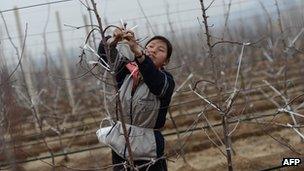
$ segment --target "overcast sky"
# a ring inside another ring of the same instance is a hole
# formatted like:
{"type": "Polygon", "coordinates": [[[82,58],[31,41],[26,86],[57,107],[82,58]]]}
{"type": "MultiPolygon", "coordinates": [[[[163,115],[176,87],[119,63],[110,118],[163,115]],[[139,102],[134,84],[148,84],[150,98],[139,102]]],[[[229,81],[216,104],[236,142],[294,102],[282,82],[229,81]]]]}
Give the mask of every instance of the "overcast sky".
{"type": "MultiPolygon", "coordinates": [[[[30,52],[36,56],[42,55],[43,45],[42,33],[47,22],[46,32],[47,36],[48,48],[52,51],[56,50],[59,46],[59,42],[58,27],[56,21],[55,12],[58,11],[60,16],[62,29],[64,34],[64,38],[67,49],[74,48],[78,48],[83,42],[85,35],[85,29],[76,30],[72,28],[64,26],[63,24],[78,26],[84,26],[83,15],[88,16],[88,12],[84,6],[77,0],[18,10],[21,18],[22,29],[24,32],[25,23],[28,23],[28,29],[27,46],[30,52]],[[49,22],[47,20],[49,14],[49,22]]],[[[139,0],[142,7],[152,26],[153,30],[157,30],[161,34],[165,33],[169,28],[167,13],[170,13],[169,18],[177,32],[181,32],[187,28],[195,28],[199,27],[197,17],[201,18],[200,4],[198,0],[139,0]]],[[[99,11],[102,17],[107,19],[108,23],[118,25],[120,20],[123,19],[128,22],[129,28],[137,24],[137,30],[139,37],[153,34],[147,28],[147,21],[139,7],[138,0],[96,0],[99,11]]],[[[236,18],[250,16],[257,12],[258,0],[232,0],[231,15],[231,22],[236,18]]],[[[59,1],[57,0],[0,0],[0,10],[3,11],[17,7],[22,7],[49,2],[59,1]]],[[[227,7],[222,4],[225,2],[227,6],[228,0],[215,0],[215,2],[208,11],[211,23],[215,24],[215,27],[222,23],[224,11],[227,7]]],[[[9,62],[15,52],[12,47],[8,42],[6,31],[4,30],[2,18],[0,21],[0,38],[1,42],[0,47],[9,62]]],[[[11,36],[18,46],[19,44],[18,36],[14,11],[3,13],[5,19],[11,36]]],[[[270,11],[274,9],[274,0],[261,0],[270,11]]],[[[280,5],[286,5],[291,0],[279,0],[280,5]]],[[[299,2],[302,0],[294,0],[299,2]]],[[[210,0],[205,3],[208,4],[210,0]]]]}

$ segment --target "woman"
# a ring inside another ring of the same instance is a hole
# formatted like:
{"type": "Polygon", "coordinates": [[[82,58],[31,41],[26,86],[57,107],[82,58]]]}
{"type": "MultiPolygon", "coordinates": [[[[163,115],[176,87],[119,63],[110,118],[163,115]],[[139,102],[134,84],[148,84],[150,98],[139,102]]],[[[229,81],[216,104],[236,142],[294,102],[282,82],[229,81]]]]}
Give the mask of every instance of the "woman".
{"type": "MultiPolygon", "coordinates": [[[[175,85],[172,75],[162,68],[169,63],[170,58],[172,51],[172,45],[164,36],[156,36],[150,39],[145,46],[145,50],[141,50],[141,48],[137,43],[133,32],[116,29],[112,37],[108,41],[110,45],[111,57],[117,56],[116,44],[122,41],[127,43],[131,51],[135,57],[135,60],[126,64],[121,68],[117,70],[116,79],[120,94],[119,96],[122,106],[122,110],[125,121],[127,125],[135,166],[141,166],[139,170],[149,170],[153,171],[162,170],[167,170],[166,159],[160,159],[164,154],[164,138],[160,131],[164,126],[166,119],[166,115],[171,99],[175,85]],[[144,168],[143,165],[151,161],[152,158],[157,160],[152,164],[146,165],[144,168]]],[[[112,129],[108,138],[113,140],[109,145],[112,149],[112,160],[113,164],[125,163],[128,154],[124,140],[120,133],[114,133],[121,131],[121,126],[116,126],[117,129],[112,129]]],[[[103,45],[101,43],[98,50],[101,57],[104,50],[103,45]]],[[[123,165],[114,166],[114,170],[125,170],[123,165]]]]}

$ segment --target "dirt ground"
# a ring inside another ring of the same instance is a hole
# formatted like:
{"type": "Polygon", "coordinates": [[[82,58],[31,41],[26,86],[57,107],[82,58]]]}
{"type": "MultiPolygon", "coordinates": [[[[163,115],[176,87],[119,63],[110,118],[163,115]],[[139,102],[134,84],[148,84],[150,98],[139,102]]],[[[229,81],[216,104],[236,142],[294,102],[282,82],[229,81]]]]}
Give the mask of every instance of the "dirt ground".
{"type": "MultiPolygon", "coordinates": [[[[248,171],[261,170],[281,165],[282,159],[285,157],[304,157],[293,152],[288,148],[275,140],[268,135],[253,136],[237,140],[232,142],[233,149],[235,152],[232,159],[233,163],[233,168],[236,170],[244,170],[248,171]]],[[[186,164],[181,157],[174,157],[167,161],[169,171],[182,171],[215,170],[227,170],[227,166],[225,158],[218,148],[212,147],[201,151],[191,150],[185,154],[186,164]]],[[[111,164],[111,156],[110,149],[98,149],[85,152],[73,154],[69,155],[66,162],[63,157],[57,157],[55,162],[60,162],[66,167],[59,167],[55,170],[94,170],[92,168],[102,168],[111,164]]],[[[275,138],[282,137],[287,140],[289,144],[293,146],[298,153],[304,153],[304,143],[301,142],[300,138],[293,130],[287,129],[274,132],[270,135],[275,138]]],[[[52,162],[49,160],[45,160],[43,161],[36,161],[20,165],[26,170],[36,171],[46,170],[52,170],[50,166],[43,162],[52,162]]],[[[304,160],[302,158],[302,165],[295,167],[287,167],[280,169],[274,169],[277,170],[304,170],[303,164],[304,160]]],[[[223,146],[219,147],[224,150],[223,146]]],[[[105,170],[112,170],[110,169],[102,169],[105,170]]]]}
{"type": "MultiPolygon", "coordinates": [[[[280,166],[282,161],[283,157],[291,157],[296,155],[287,148],[283,146],[267,135],[261,136],[254,136],[244,139],[239,140],[233,143],[233,148],[236,152],[232,159],[234,168],[236,170],[261,170],[274,167],[275,166],[280,166]]],[[[187,170],[227,170],[226,160],[224,156],[220,153],[218,148],[209,148],[209,149],[197,152],[192,152],[185,155],[188,165],[183,162],[182,158],[180,158],[174,163],[169,162],[169,170],[176,170],[180,171],[187,170]]],[[[284,137],[289,139],[289,143],[295,146],[298,152],[303,153],[304,151],[304,144],[300,140],[299,136],[298,136],[293,132],[289,130],[282,130],[282,131],[273,133],[284,137]]],[[[284,168],[284,170],[304,170],[303,163],[300,167],[284,168]]]]}

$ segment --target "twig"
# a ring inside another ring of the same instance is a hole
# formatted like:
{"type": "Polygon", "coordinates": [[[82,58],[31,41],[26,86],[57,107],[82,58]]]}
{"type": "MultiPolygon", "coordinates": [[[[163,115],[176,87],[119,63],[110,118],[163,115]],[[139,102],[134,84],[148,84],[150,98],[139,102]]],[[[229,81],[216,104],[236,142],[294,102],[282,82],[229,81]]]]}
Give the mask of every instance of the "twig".
{"type": "MultiPolygon", "coordinates": [[[[265,126],[261,126],[261,127],[265,133],[277,142],[283,146],[288,148],[289,149],[293,152],[298,153],[296,154],[301,154],[295,150],[289,143],[285,141],[286,142],[282,142],[275,137],[270,134],[268,130],[267,132],[267,128],[268,128],[273,124],[269,124],[272,123],[273,123],[274,119],[278,116],[279,112],[278,111],[273,114],[273,118],[271,120],[271,122],[270,122],[265,126]]],[[[256,123],[260,123],[257,119],[259,118],[252,118],[254,119],[256,123]]]]}
{"type": "MultiPolygon", "coordinates": [[[[288,99],[284,96],[276,89],[265,80],[262,81],[264,82],[274,91],[283,99],[285,103],[285,107],[286,107],[288,111],[291,111],[292,110],[289,104],[288,99]]],[[[288,112],[290,115],[293,121],[294,125],[298,125],[296,120],[293,114],[290,112],[288,112]]],[[[280,111],[280,110],[281,109],[277,110],[280,111]]]]}
{"type": "MultiPolygon", "coordinates": [[[[229,35],[230,35],[229,32],[228,25],[228,21],[231,7],[232,1],[233,0],[229,0],[228,9],[225,15],[225,20],[224,27],[222,35],[222,41],[224,39],[225,35],[225,31],[227,30],[229,35]]],[[[222,1],[225,3],[225,0],[222,1]]]]}
{"type": "Polygon", "coordinates": [[[259,88],[259,91],[262,92],[263,95],[267,98],[278,108],[280,108],[280,105],[274,100],[272,100],[274,99],[270,97],[263,89],[259,88]]]}
{"type": "Polygon", "coordinates": [[[155,35],[156,35],[151,24],[151,23],[145,13],[141,4],[139,0],[137,0],[137,2],[143,15],[144,15],[144,17],[148,24],[150,29],[151,29],[151,30],[154,36],[155,35]]]}
{"type": "Polygon", "coordinates": [[[245,44],[243,44],[240,55],[239,54],[238,65],[237,72],[235,80],[233,93],[229,97],[226,101],[227,101],[227,105],[226,109],[227,108],[226,112],[228,113],[230,110],[232,106],[233,101],[234,101],[237,94],[237,87],[238,79],[240,71],[242,61],[243,55],[245,44]]]}
{"type": "Polygon", "coordinates": [[[217,105],[210,101],[206,98],[198,93],[194,90],[192,88],[190,84],[189,87],[196,95],[202,99],[208,104],[215,108],[215,109],[221,113],[224,113],[222,111],[217,105]]]}
{"type": "Polygon", "coordinates": [[[271,17],[272,18],[270,14],[267,10],[264,4],[259,0],[258,3],[259,1],[259,3],[266,15],[268,20],[268,26],[269,24],[268,31],[271,37],[271,41],[273,38],[273,34],[272,36],[273,32],[272,34],[273,28],[272,21],[271,17]]]}
{"type": "Polygon", "coordinates": [[[9,77],[4,82],[0,83],[0,87],[1,86],[5,84],[5,82],[9,81],[11,77],[12,77],[19,67],[20,67],[23,55],[19,55],[19,51],[17,47],[14,42],[13,42],[11,37],[9,31],[7,24],[2,12],[0,12],[1,17],[3,21],[6,32],[9,40],[14,49],[15,49],[17,57],[18,57],[18,63],[17,65],[9,75],[9,77]]]}
{"type": "Polygon", "coordinates": [[[208,19],[207,21],[208,15],[207,17],[206,11],[207,9],[205,8],[203,0],[200,0],[202,12],[203,12],[202,16],[204,21],[203,21],[205,28],[205,33],[207,37],[207,44],[209,48],[212,47],[211,44],[211,37],[209,29],[210,26],[208,24],[208,19]]]}
{"type": "Polygon", "coordinates": [[[267,85],[275,92],[286,102],[288,102],[288,101],[285,96],[282,96],[284,95],[280,92],[269,83],[268,81],[264,80],[262,81],[267,85]]]}
{"type": "Polygon", "coordinates": [[[216,0],[212,0],[210,3],[205,9],[207,11],[215,1],[216,0]]]}
{"type": "Polygon", "coordinates": [[[304,139],[304,135],[298,131],[298,130],[288,123],[287,122],[287,126],[291,127],[301,138],[302,136],[302,139],[304,139]]]}
{"type": "Polygon", "coordinates": [[[65,24],[64,25],[64,26],[76,29],[79,29],[87,27],[97,27],[98,29],[98,25],[94,25],[90,24],[91,25],[76,26],[65,24]]]}
{"type": "Polygon", "coordinates": [[[231,136],[232,134],[236,129],[240,122],[239,118],[238,121],[234,128],[233,129],[228,135],[231,136]]]}
{"type": "Polygon", "coordinates": [[[290,113],[288,114],[295,115],[301,117],[303,117],[304,119],[304,115],[291,111],[286,109],[287,108],[281,108],[283,109],[278,109],[278,111],[283,112],[290,113]]]}
{"type": "MultiPolygon", "coordinates": [[[[255,121],[245,121],[243,122],[250,123],[264,125],[270,125],[277,126],[285,128],[291,128],[285,124],[287,123],[280,123],[273,121],[269,122],[265,121],[259,121],[258,123],[255,121]]],[[[296,126],[292,126],[295,128],[303,128],[304,126],[304,125],[300,125],[296,126]]]]}
{"type": "Polygon", "coordinates": [[[266,52],[264,48],[262,48],[263,54],[269,62],[273,63],[274,62],[271,56],[266,52]]]}
{"type": "Polygon", "coordinates": [[[189,75],[186,79],[174,92],[172,96],[172,99],[180,90],[181,89],[182,89],[187,82],[193,77],[193,74],[192,73],[190,74],[189,75]]]}
{"type": "Polygon", "coordinates": [[[243,43],[242,42],[232,41],[226,40],[221,41],[216,42],[210,46],[213,47],[214,47],[219,44],[226,43],[232,44],[243,45],[243,43]]]}
{"type": "Polygon", "coordinates": [[[216,145],[214,146],[221,152],[219,153],[223,154],[226,158],[227,156],[216,142],[214,142],[214,141],[209,135],[206,130],[207,129],[203,129],[205,134],[212,144],[216,145]]]}
{"type": "MultiPolygon", "coordinates": [[[[284,32],[282,22],[282,18],[278,2],[279,1],[275,0],[275,4],[277,12],[278,18],[278,24],[280,31],[283,37],[283,34],[284,36],[284,32]]],[[[282,42],[285,49],[287,46],[285,41],[284,38],[282,38],[282,42]]]]}
{"type": "MultiPolygon", "coordinates": [[[[93,25],[93,20],[91,12],[92,10],[89,8],[87,8],[89,15],[89,17],[91,25],[93,25]]],[[[93,40],[94,48],[97,49],[96,38],[94,33],[93,36],[92,34],[93,40]]],[[[87,6],[89,6],[89,4],[88,0],[85,0],[87,6]]],[[[93,26],[90,28],[93,29],[93,26]]]]}
{"type": "Polygon", "coordinates": [[[82,3],[82,0],[79,0],[79,1],[82,5],[86,7],[89,12],[94,10],[90,8],[86,0],[86,4],[87,3],[86,5],[83,1],[82,3]]]}
{"type": "Polygon", "coordinates": [[[204,114],[201,114],[205,117],[204,118],[206,121],[209,127],[209,129],[210,127],[212,131],[215,135],[221,144],[222,145],[224,146],[225,145],[222,141],[218,134],[217,133],[214,129],[212,125],[204,114]]]}
{"type": "MultiPolygon", "coordinates": [[[[303,32],[304,34],[304,28],[301,29],[301,30],[296,36],[290,43],[288,47],[288,48],[292,48],[295,44],[295,43],[301,35],[303,32]]],[[[285,49],[285,51],[286,51],[286,50],[285,49]]]]}
{"type": "MultiPolygon", "coordinates": [[[[106,97],[107,97],[106,91],[107,93],[106,89],[106,85],[104,82],[102,86],[103,88],[103,97],[104,107],[107,117],[110,117],[111,115],[109,109],[108,108],[107,101],[106,97]]],[[[107,72],[104,72],[103,79],[106,80],[106,78],[107,72]]]]}
{"type": "Polygon", "coordinates": [[[228,40],[224,40],[216,42],[211,45],[212,48],[216,46],[217,45],[225,43],[234,44],[239,45],[252,46],[259,43],[265,39],[267,37],[263,37],[259,39],[254,42],[250,43],[251,42],[243,43],[245,42],[232,41],[228,40]]]}

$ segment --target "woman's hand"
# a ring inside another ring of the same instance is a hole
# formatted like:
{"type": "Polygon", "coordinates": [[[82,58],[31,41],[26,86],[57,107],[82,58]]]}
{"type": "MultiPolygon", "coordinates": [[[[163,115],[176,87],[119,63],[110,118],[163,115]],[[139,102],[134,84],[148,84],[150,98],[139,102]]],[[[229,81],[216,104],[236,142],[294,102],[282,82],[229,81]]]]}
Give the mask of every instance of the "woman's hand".
{"type": "Polygon", "coordinates": [[[134,54],[135,57],[141,57],[143,54],[141,48],[136,41],[135,35],[134,32],[130,31],[132,30],[128,30],[124,33],[123,37],[127,42],[131,50],[134,54]]]}
{"type": "Polygon", "coordinates": [[[121,28],[116,28],[113,33],[113,37],[111,37],[108,41],[109,45],[115,45],[119,42],[125,40],[126,40],[127,44],[129,45],[130,49],[133,53],[135,57],[141,57],[143,54],[141,48],[136,41],[135,34],[130,30],[125,30],[121,28]]]}
{"type": "Polygon", "coordinates": [[[122,28],[116,28],[113,33],[113,36],[107,41],[109,45],[116,45],[118,42],[123,40],[124,33],[122,28]]]}

